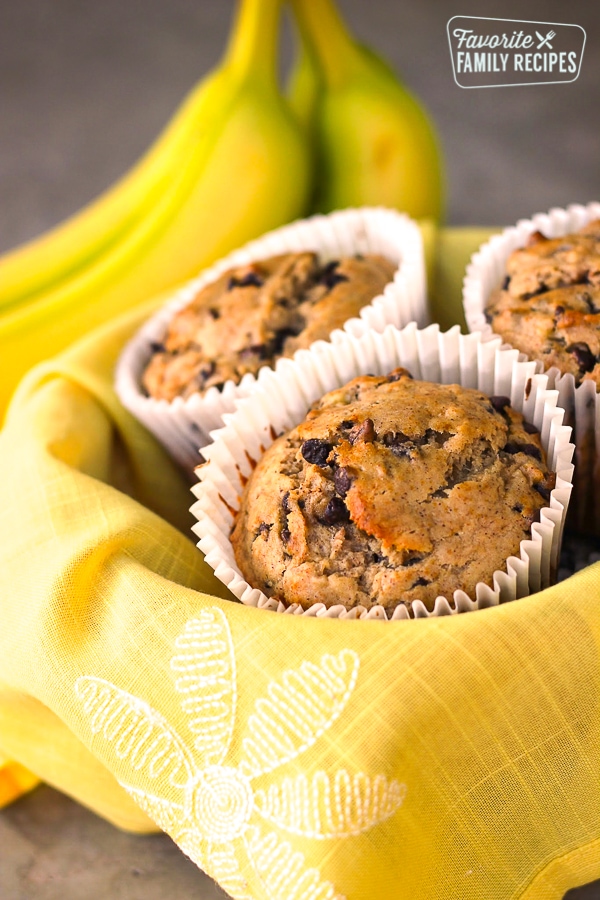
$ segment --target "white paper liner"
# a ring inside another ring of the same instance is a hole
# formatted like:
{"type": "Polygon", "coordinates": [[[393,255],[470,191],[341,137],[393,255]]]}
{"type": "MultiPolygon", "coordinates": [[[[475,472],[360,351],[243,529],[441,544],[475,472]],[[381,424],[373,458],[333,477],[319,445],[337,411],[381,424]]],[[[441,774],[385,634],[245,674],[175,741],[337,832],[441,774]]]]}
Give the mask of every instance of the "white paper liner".
{"type": "MultiPolygon", "coordinates": [[[[475,387],[487,393],[511,397],[511,404],[539,429],[550,469],[556,472],[556,484],[546,508],[541,509],[540,522],[532,524],[532,538],[521,542],[520,557],[509,556],[505,570],[493,573],[493,588],[483,583],[477,584],[474,598],[459,590],[449,599],[439,596],[431,613],[420,600],[412,603],[413,617],[439,616],[484,608],[524,596],[547,586],[555,579],[566,512],[571,491],[573,445],[570,441],[571,429],[563,424],[563,410],[557,406],[558,391],[549,389],[547,375],[539,374],[539,364],[526,361],[516,350],[502,350],[500,338],[484,342],[479,334],[461,335],[458,326],[442,334],[437,324],[420,331],[413,322],[400,331],[390,325],[381,333],[369,332],[357,338],[347,334],[333,345],[322,342],[286,364],[276,375],[272,370],[262,370],[253,396],[237,401],[235,413],[225,415],[225,426],[213,433],[213,441],[201,450],[207,462],[196,469],[199,482],[191,488],[197,500],[190,509],[198,520],[193,528],[208,564],[243,604],[287,614],[359,619],[388,619],[382,606],[349,609],[341,605],[328,608],[318,602],[306,610],[295,604],[288,607],[247,584],[237,567],[229,537],[245,479],[276,435],[293,427],[303,419],[311,403],[324,394],[362,373],[386,374],[398,366],[406,366],[416,378],[475,387]]],[[[410,615],[406,606],[399,603],[390,620],[409,619],[410,615]]]]}
{"type": "MultiPolygon", "coordinates": [[[[390,209],[366,208],[344,210],[301,220],[268,233],[228,255],[181,288],[165,306],[146,322],[124,349],[118,362],[115,375],[115,387],[121,401],[163,444],[171,454],[190,474],[198,461],[198,448],[208,441],[210,432],[222,425],[222,414],[235,409],[235,399],[250,394],[256,382],[254,375],[246,374],[238,386],[232,381],[226,382],[222,390],[214,387],[185,399],[179,397],[171,402],[149,398],[141,390],[141,376],[153,352],[153,345],[162,341],[170,321],[177,311],[189,303],[200,289],[230,268],[285,252],[315,250],[323,261],[357,253],[380,253],[398,266],[393,281],[361,311],[359,317],[348,320],[344,326],[345,331],[356,336],[370,329],[381,330],[389,323],[401,327],[413,320],[421,326],[427,323],[426,282],[423,245],[418,225],[407,216],[390,209]]],[[[335,336],[345,333],[340,329],[335,330],[335,336]]]]}
{"type": "MultiPolygon", "coordinates": [[[[481,332],[484,341],[496,336],[484,315],[485,307],[492,292],[499,288],[506,273],[507,259],[513,251],[526,245],[529,235],[537,229],[550,239],[574,232],[600,216],[600,203],[594,202],[586,206],[575,204],[564,209],[554,208],[547,213],[540,213],[527,220],[521,220],[515,225],[494,236],[474,254],[467,268],[463,286],[463,302],[466,320],[470,331],[481,332]]],[[[574,376],[561,373],[555,366],[546,372],[550,387],[559,391],[559,404],[565,411],[565,423],[572,426],[575,445],[575,476],[570,518],[574,528],[580,531],[600,535],[600,504],[594,501],[600,490],[600,394],[596,392],[595,384],[589,380],[576,387],[574,376]]]]}

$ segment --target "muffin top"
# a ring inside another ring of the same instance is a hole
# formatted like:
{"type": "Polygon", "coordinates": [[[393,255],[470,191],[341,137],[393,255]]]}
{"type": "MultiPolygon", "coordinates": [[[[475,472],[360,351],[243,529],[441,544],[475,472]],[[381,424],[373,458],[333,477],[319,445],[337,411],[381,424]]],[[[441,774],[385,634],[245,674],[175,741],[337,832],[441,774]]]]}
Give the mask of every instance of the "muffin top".
{"type": "Polygon", "coordinates": [[[307,347],[316,340],[328,338],[332,330],[341,326],[380,293],[393,278],[396,266],[380,255],[356,255],[322,263],[315,252],[300,252],[280,255],[232,269],[201,289],[191,302],[174,316],[162,344],[156,346],[142,378],[142,386],[152,398],[171,400],[178,396],[186,397],[214,386],[220,388],[228,379],[238,383],[246,373],[256,374],[263,365],[272,365],[278,357],[292,355],[297,349],[307,347]]]}
{"type": "Polygon", "coordinates": [[[519,553],[521,540],[529,536],[531,526],[548,500],[556,477],[548,470],[538,432],[510,407],[508,397],[488,397],[475,390],[414,380],[405,369],[397,369],[388,376],[362,376],[327,394],[312,407],[304,421],[274,442],[258,463],[245,487],[231,537],[237,563],[248,584],[287,604],[299,603],[304,609],[319,601],[327,606],[383,606],[389,616],[400,602],[410,607],[417,598],[431,611],[439,594],[450,599],[457,588],[472,595],[479,580],[491,584],[493,571],[505,568],[507,556],[519,553]]]}
{"type": "Polygon", "coordinates": [[[563,373],[572,373],[577,384],[590,378],[600,388],[600,220],[595,220],[576,233],[554,239],[548,239],[538,231],[531,235],[527,246],[512,253],[507,262],[507,275],[501,288],[492,295],[486,309],[486,317],[493,330],[509,343],[532,358],[542,360],[546,369],[555,366],[563,373]]]}

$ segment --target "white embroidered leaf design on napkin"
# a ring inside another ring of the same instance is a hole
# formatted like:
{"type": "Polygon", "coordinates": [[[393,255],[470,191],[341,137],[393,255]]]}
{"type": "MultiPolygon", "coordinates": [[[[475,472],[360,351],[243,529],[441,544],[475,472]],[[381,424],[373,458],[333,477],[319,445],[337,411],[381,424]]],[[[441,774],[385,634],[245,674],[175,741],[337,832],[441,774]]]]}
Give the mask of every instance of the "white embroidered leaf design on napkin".
{"type": "Polygon", "coordinates": [[[187,622],[182,633],[174,642],[178,653],[171,659],[171,669],[176,673],[175,688],[183,697],[181,705],[188,720],[188,727],[195,736],[194,744],[200,759],[207,765],[218,763],[229,746],[234,725],[236,696],[235,689],[235,659],[231,642],[231,636],[224,617],[215,615],[215,611],[205,610],[196,618],[187,622]]]}
{"type": "Polygon", "coordinates": [[[345,900],[329,881],[323,880],[317,868],[306,866],[305,855],[273,831],[265,835],[260,828],[261,820],[292,835],[321,840],[359,835],[394,815],[403,801],[406,787],[380,774],[373,777],[361,772],[352,774],[341,768],[333,776],[323,771],[281,779],[257,790],[252,783],[302,755],[330,728],[345,710],[358,681],[359,655],[348,649],[322,656],[318,662],[306,660],[267,683],[266,696],[258,699],[245,725],[236,721],[237,696],[234,648],[227,619],[221,610],[212,606],[187,622],[176,640],[170,669],[174,674],[174,699],[180,697],[177,729],[145,701],[96,676],[83,676],[75,682],[75,692],[90,723],[96,749],[101,738],[108,766],[113,759],[122,774],[124,762],[130,774],[120,782],[146,813],[177,842],[181,849],[237,900],[252,900],[257,896],[280,900],[345,900]],[[244,729],[239,762],[230,754],[235,727],[244,729]],[[261,886],[258,896],[248,884],[251,878],[261,886]],[[191,733],[189,742],[181,736],[182,727],[191,733]]]}
{"type": "Polygon", "coordinates": [[[255,806],[265,819],[288,831],[303,836],[317,839],[349,837],[360,834],[393,815],[402,803],[406,790],[405,786],[395,780],[389,781],[384,775],[378,775],[373,779],[363,773],[352,775],[342,768],[333,775],[323,771],[317,771],[310,780],[305,774],[292,778],[284,778],[280,785],[271,784],[266,791],[255,791],[255,806]]]}
{"type": "Polygon", "coordinates": [[[244,739],[240,770],[250,778],[268,772],[293,759],[313,744],[333,724],[343,711],[355,686],[359,664],[358,656],[351,650],[343,650],[337,656],[323,655],[319,665],[304,660],[298,670],[287,670],[279,681],[270,682],[268,689],[268,698],[257,700],[254,713],[248,718],[249,737],[244,739]]]}

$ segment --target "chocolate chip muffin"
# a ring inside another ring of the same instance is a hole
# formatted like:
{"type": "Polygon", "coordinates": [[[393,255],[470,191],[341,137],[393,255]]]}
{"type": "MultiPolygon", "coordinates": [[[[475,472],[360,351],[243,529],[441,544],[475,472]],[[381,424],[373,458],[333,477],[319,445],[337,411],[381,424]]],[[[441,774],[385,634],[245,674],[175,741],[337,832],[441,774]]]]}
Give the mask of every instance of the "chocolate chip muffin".
{"type": "Polygon", "coordinates": [[[352,256],[322,263],[315,252],[299,252],[281,255],[229,270],[214,282],[203,287],[191,302],[173,317],[162,345],[157,345],[142,377],[143,387],[152,398],[170,401],[179,396],[185,398],[214,386],[220,389],[228,379],[238,384],[246,373],[256,374],[263,365],[272,365],[279,356],[292,356],[297,349],[307,347],[316,340],[328,338],[332,330],[341,326],[380,293],[393,278],[396,266],[380,255],[352,256]]]}
{"type": "Polygon", "coordinates": [[[577,384],[589,379],[600,387],[600,220],[595,220],[576,233],[554,239],[548,239],[538,231],[531,235],[527,246],[512,253],[507,262],[507,274],[501,289],[492,295],[486,309],[486,317],[493,330],[509,343],[533,359],[542,360],[546,369],[555,366],[563,373],[572,373],[577,384]]]}
{"type": "Polygon", "coordinates": [[[248,584],[287,604],[365,606],[382,605],[389,616],[398,605],[421,600],[431,612],[439,594],[451,599],[458,588],[473,596],[477,582],[491,584],[493,571],[505,568],[507,557],[518,553],[542,507],[547,505],[556,476],[548,470],[538,431],[513,409],[507,397],[488,397],[475,390],[414,380],[405,369],[397,369],[388,376],[360,376],[315,403],[302,423],[275,441],[258,463],[245,488],[231,537],[237,563],[248,584]]]}

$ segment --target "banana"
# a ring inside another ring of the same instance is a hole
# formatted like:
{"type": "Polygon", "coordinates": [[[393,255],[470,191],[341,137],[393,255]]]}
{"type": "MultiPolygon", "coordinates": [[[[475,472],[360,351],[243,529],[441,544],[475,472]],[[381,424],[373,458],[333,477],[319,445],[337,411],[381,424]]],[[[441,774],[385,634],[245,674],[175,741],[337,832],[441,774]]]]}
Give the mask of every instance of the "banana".
{"type": "Polygon", "coordinates": [[[323,88],[323,81],[318,63],[312,48],[301,31],[297,36],[298,44],[296,50],[295,59],[289,75],[286,87],[286,94],[289,106],[307,137],[314,147],[315,135],[315,125],[319,101],[319,96],[323,88]]]}
{"type": "Polygon", "coordinates": [[[310,156],[304,136],[279,91],[276,74],[276,40],[281,0],[241,0],[219,81],[213,83],[210,127],[191,130],[186,153],[170,151],[164,164],[170,175],[168,182],[155,190],[150,200],[141,194],[137,218],[102,252],[48,291],[8,310],[0,321],[0,356],[4,373],[0,390],[0,409],[18,378],[33,363],[56,352],[84,331],[124,310],[183,281],[230,250],[256,236],[305,213],[311,186],[310,156]]]}
{"type": "Polygon", "coordinates": [[[344,25],[332,0],[292,0],[293,9],[305,42],[311,47],[320,67],[323,81],[315,112],[315,132],[318,179],[316,208],[324,213],[340,207],[379,204],[397,208],[417,218],[440,218],[443,204],[442,171],[440,151],[431,122],[420,104],[404,87],[390,68],[370,50],[355,42],[344,25]]]}
{"type": "Polygon", "coordinates": [[[116,244],[130,228],[140,220],[155,197],[168,187],[176,158],[185,156],[196,133],[205,130],[218,111],[224,74],[220,66],[195,87],[159,138],[134,167],[108,190],[82,210],[41,236],[3,255],[0,259],[0,311],[12,305],[38,297],[90,264],[94,258],[116,244]]]}

